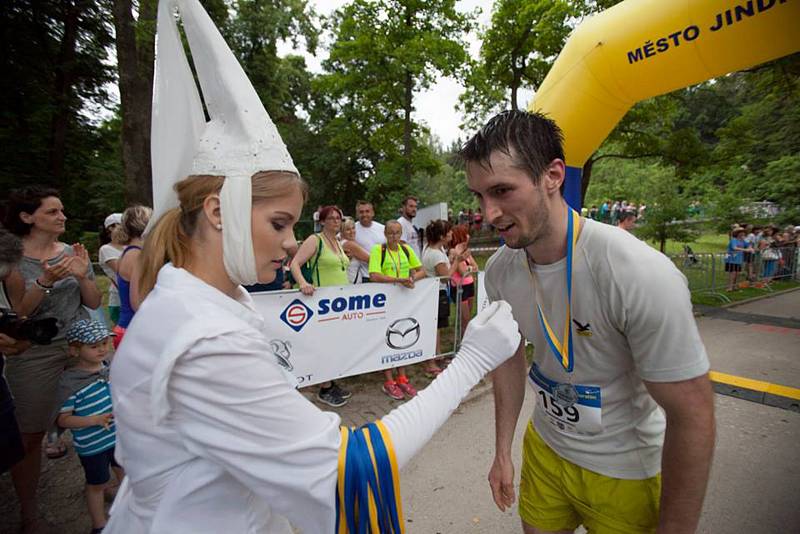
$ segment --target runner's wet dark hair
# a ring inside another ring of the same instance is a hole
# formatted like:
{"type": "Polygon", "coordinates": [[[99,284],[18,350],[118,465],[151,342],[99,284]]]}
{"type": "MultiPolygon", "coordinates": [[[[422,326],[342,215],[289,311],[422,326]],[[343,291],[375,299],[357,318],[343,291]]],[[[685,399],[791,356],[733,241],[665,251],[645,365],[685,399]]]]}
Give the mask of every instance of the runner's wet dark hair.
{"type": "Polygon", "coordinates": [[[554,159],[565,160],[563,145],[564,140],[563,133],[553,120],[542,114],[516,110],[508,110],[495,115],[470,139],[461,148],[459,155],[465,163],[477,163],[487,169],[491,169],[490,156],[494,151],[499,150],[513,158],[514,166],[528,172],[533,182],[537,184],[547,168],[554,159]]]}

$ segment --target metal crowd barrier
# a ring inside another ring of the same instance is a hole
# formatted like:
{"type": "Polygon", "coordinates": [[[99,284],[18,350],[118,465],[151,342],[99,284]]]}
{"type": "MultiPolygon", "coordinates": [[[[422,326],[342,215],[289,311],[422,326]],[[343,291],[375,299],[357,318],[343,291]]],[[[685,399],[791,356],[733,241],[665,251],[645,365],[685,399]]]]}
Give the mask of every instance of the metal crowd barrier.
{"type": "MultiPolygon", "coordinates": [[[[670,256],[673,262],[686,277],[692,293],[707,294],[727,303],[731,301],[724,292],[729,286],[729,274],[725,268],[728,253],[685,253],[670,256]]],[[[763,251],[753,253],[749,263],[742,263],[742,269],[737,277],[737,287],[754,287],[770,291],[769,282],[777,281],[800,280],[800,264],[797,247],[772,248],[770,254],[763,251]]]]}

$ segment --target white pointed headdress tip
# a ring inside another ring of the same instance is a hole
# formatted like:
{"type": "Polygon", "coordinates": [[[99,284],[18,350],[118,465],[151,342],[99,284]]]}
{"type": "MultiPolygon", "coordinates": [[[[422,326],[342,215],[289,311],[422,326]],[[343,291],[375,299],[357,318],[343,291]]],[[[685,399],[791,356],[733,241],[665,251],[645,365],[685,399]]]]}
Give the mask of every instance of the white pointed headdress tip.
{"type": "Polygon", "coordinates": [[[223,175],[229,178],[249,177],[260,171],[285,171],[298,173],[273,121],[270,118],[253,87],[235,56],[198,0],[171,0],[177,3],[189,43],[203,96],[210,118],[197,145],[192,167],[192,174],[206,174],[223,175]]]}
{"type": "Polygon", "coordinates": [[[226,182],[221,193],[225,267],[230,277],[238,283],[251,284],[257,281],[250,226],[251,208],[250,179],[254,174],[264,171],[283,171],[299,174],[276,128],[237,59],[198,0],[160,0],[158,26],[158,42],[152,138],[154,205],[158,216],[177,204],[177,196],[173,189],[175,184],[189,175],[206,175],[225,176],[226,182]],[[197,88],[192,76],[177,30],[175,18],[176,8],[183,24],[203,97],[210,119],[206,122],[197,88]]]}

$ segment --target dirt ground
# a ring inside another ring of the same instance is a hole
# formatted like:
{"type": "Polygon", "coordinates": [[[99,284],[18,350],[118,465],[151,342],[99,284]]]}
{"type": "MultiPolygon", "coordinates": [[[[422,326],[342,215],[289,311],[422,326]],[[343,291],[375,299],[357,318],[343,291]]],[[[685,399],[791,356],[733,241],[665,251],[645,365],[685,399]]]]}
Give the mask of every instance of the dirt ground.
{"type": "MultiPolygon", "coordinates": [[[[69,432],[63,436],[69,444],[69,452],[65,457],[55,460],[43,459],[39,491],[39,505],[42,522],[41,534],[87,534],[91,529],[83,493],[85,479],[81,465],[71,445],[69,432]]],[[[312,386],[301,391],[321,408],[338,412],[344,425],[359,425],[382,416],[403,402],[391,400],[380,391],[383,376],[380,372],[336,381],[351,390],[353,395],[348,404],[340,409],[333,409],[316,401],[313,397],[317,388],[312,386]]],[[[0,534],[17,534],[20,528],[18,504],[9,473],[0,476],[0,534]]],[[[421,365],[409,369],[408,375],[419,390],[431,382],[423,376],[421,365]]]]}

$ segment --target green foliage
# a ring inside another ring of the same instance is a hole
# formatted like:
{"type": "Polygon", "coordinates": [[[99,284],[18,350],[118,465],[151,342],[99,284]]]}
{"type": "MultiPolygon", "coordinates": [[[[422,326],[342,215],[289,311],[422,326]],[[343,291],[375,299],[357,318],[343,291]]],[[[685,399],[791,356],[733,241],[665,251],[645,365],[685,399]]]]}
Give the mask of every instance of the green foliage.
{"type": "Polygon", "coordinates": [[[673,169],[676,177],[673,183],[675,194],[684,199],[700,201],[707,210],[705,215],[715,219],[717,230],[728,230],[733,222],[753,222],[753,216],[740,208],[753,201],[773,201],[785,209],[779,219],[788,223],[800,220],[800,166],[800,53],[751,69],[638,103],[621,121],[594,157],[591,181],[585,202],[590,205],[602,198],[628,198],[652,204],[652,195],[641,196],[654,160],[673,169]]]}
{"type": "Polygon", "coordinates": [[[686,223],[689,201],[677,192],[678,178],[668,169],[663,169],[659,172],[653,172],[649,178],[649,193],[645,221],[637,232],[643,239],[649,239],[659,242],[659,249],[664,253],[666,241],[670,239],[682,242],[688,241],[698,234],[698,230],[686,223]]]}
{"type": "Polygon", "coordinates": [[[315,90],[325,95],[325,108],[336,111],[335,128],[329,128],[332,147],[345,147],[355,160],[363,162],[361,179],[365,184],[367,196],[376,201],[379,216],[393,215],[397,201],[401,196],[410,192],[411,179],[416,173],[436,174],[440,165],[425,143],[420,141],[427,131],[412,119],[414,93],[429,88],[438,75],[455,75],[466,60],[463,33],[470,28],[469,17],[457,12],[454,0],[380,0],[376,1],[356,0],[335,13],[331,21],[335,37],[329,57],[323,64],[326,73],[315,82],[315,90]]]}
{"type": "Polygon", "coordinates": [[[518,90],[523,87],[537,88],[542,82],[571,30],[570,22],[579,12],[579,3],[560,0],[497,0],[494,4],[491,23],[481,34],[482,42],[479,61],[472,61],[465,78],[467,90],[460,98],[460,103],[470,127],[478,127],[492,114],[505,108],[520,109],[517,97],[518,90]]]}

